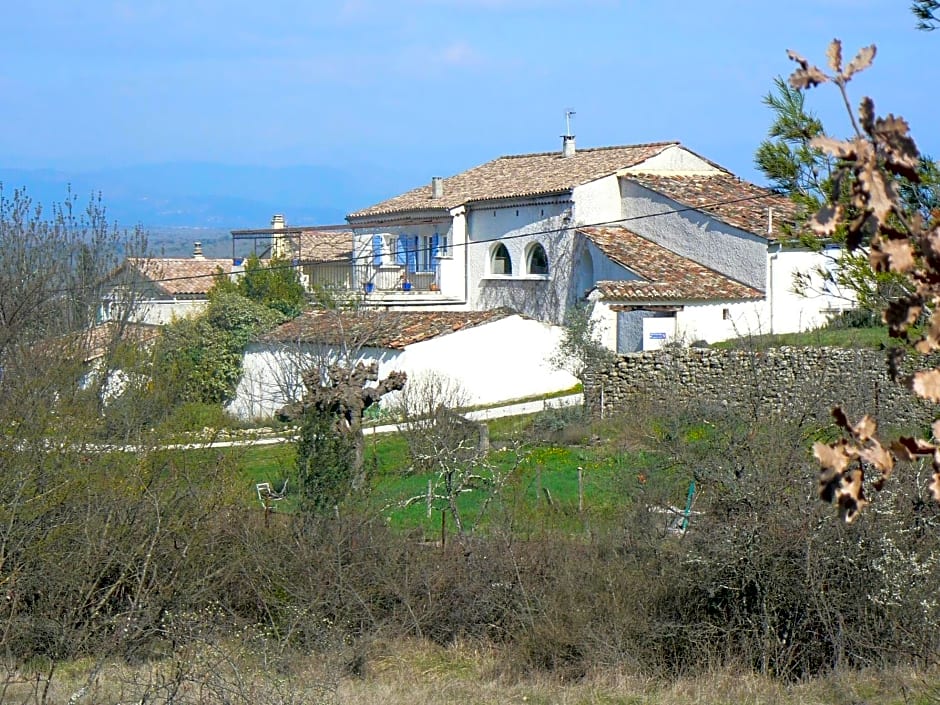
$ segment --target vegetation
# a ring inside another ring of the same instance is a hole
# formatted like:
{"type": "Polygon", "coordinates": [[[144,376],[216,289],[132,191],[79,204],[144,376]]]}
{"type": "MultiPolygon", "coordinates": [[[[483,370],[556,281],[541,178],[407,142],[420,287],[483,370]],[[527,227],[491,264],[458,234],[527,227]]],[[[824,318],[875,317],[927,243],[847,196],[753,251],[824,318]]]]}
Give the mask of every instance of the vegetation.
{"type": "MultiPolygon", "coordinates": [[[[904,343],[888,352],[889,371],[897,379],[901,377],[898,363],[908,350],[924,355],[940,350],[940,311],[935,304],[940,300],[940,266],[935,255],[940,241],[940,209],[935,198],[920,199],[936,169],[925,174],[923,157],[919,152],[902,117],[877,117],[872,99],[866,97],[860,103],[858,117],[848,114],[855,134],[845,141],[819,135],[810,144],[838,160],[829,201],[818,209],[809,224],[815,234],[825,237],[842,231],[848,251],[865,253],[866,266],[877,275],[889,275],[902,284],[902,290],[883,305],[882,316],[891,336],[904,343]],[[919,199],[913,206],[907,199],[912,193],[919,199]]],[[[917,462],[923,458],[933,458],[933,477],[929,491],[940,502],[940,464],[937,445],[929,439],[904,436],[885,443],[878,436],[878,422],[869,414],[854,423],[839,406],[833,409],[834,420],[846,436],[835,442],[815,442],[813,451],[822,468],[819,479],[820,498],[836,505],[842,518],[851,523],[869,502],[867,493],[882,490],[898,462],[917,462]]],[[[796,90],[833,82],[849,107],[848,85],[856,74],[870,67],[875,55],[875,46],[863,48],[851,62],[843,66],[841,42],[833,40],[827,52],[829,74],[792,51],[789,56],[798,64],[789,81],[796,90]]],[[[917,371],[904,381],[915,395],[932,402],[940,402],[940,368],[917,371]]],[[[935,421],[931,436],[940,436],[940,425],[935,421]]]]}
{"type": "Polygon", "coordinates": [[[253,254],[245,261],[243,274],[234,281],[224,276],[218,277],[213,292],[232,292],[277,311],[287,319],[293,318],[300,314],[306,302],[306,293],[298,271],[289,261],[275,257],[266,263],[262,262],[257,255],[253,254]]]}
{"type": "Polygon", "coordinates": [[[214,293],[205,312],[193,318],[179,319],[164,327],[154,355],[156,384],[175,389],[175,399],[170,399],[171,406],[184,402],[223,404],[232,398],[242,371],[241,365],[244,350],[254,334],[268,330],[286,319],[279,312],[236,293],[223,291],[214,293]]]}
{"type": "MultiPolygon", "coordinates": [[[[846,223],[859,215],[851,199],[853,176],[841,168],[840,156],[820,147],[827,132],[819,118],[805,107],[805,85],[789,83],[777,76],[773,89],[763,100],[775,115],[767,137],[755,152],[755,163],[776,190],[790,197],[798,207],[796,222],[786,224],[790,236],[811,249],[822,252],[831,260],[832,266],[820,266],[816,271],[800,273],[794,283],[797,290],[807,294],[814,293],[815,280],[821,281],[826,292],[841,296],[866,314],[879,316],[882,307],[911,291],[908,281],[898,273],[885,268],[873,269],[869,264],[870,234],[867,230],[847,249],[847,229],[841,225],[835,225],[825,233],[814,232],[809,223],[813,215],[826,204],[838,205],[844,214],[846,223]],[[828,245],[837,245],[835,249],[825,249],[828,245]]],[[[916,214],[926,218],[940,203],[940,173],[935,162],[927,157],[920,157],[912,174],[896,176],[900,209],[909,216],[916,214]]]]}
{"type": "MultiPolygon", "coordinates": [[[[328,403],[309,398],[298,448],[169,448],[184,428],[210,421],[232,380],[229,351],[278,314],[221,286],[200,328],[177,328],[180,344],[156,360],[123,344],[120,325],[102,346],[83,332],[94,316],[93,273],[109,271],[111,234],[94,204],[85,221],[63,206],[48,219],[16,195],[0,207],[0,245],[17,256],[0,258],[0,463],[0,702],[81,704],[90,702],[225,703],[526,701],[641,702],[931,702],[940,690],[934,665],[940,652],[940,510],[920,477],[937,469],[919,466],[884,483],[897,457],[938,456],[934,443],[910,437],[890,446],[877,440],[873,419],[852,423],[837,412],[835,428],[819,430],[800,418],[743,416],[725,407],[668,404],[652,399],[620,418],[597,421],[571,410],[493,424],[487,451],[439,409],[440,389],[412,409],[410,435],[362,444],[361,415],[380,395],[357,381],[328,403]],[[826,506],[809,501],[816,465],[806,449],[811,440],[823,469],[820,487],[847,518],[858,518],[874,468],[881,499],[854,523],[831,522],[826,506]],[[252,484],[290,479],[296,493],[275,509],[259,506],[252,484]],[[322,446],[335,438],[352,439],[366,456],[361,475],[347,448],[322,446]],[[339,419],[355,429],[355,436],[336,434],[339,419]]],[[[920,318],[927,317],[916,351],[940,348],[933,244],[940,228],[903,204],[895,175],[918,186],[920,159],[901,120],[876,117],[866,101],[854,140],[810,143],[839,158],[833,180],[844,179],[850,210],[835,202],[809,223],[823,236],[843,228],[847,245],[867,243],[871,265],[910,279],[909,293],[885,314],[891,332],[904,341],[920,318]]],[[[832,45],[829,77],[798,56],[797,86],[832,80],[841,88],[871,57],[865,53],[844,68],[839,45],[832,45]]],[[[940,370],[914,374],[913,392],[938,402],[940,370]]],[[[308,385],[327,400],[330,385],[308,385]]]]}

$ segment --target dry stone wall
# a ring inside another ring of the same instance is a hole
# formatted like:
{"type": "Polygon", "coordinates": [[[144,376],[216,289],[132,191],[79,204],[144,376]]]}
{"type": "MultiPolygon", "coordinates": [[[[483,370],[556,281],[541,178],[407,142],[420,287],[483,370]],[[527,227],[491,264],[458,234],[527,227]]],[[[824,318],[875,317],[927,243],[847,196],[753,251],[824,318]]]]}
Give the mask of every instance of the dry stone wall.
{"type": "Polygon", "coordinates": [[[859,349],[782,347],[763,350],[724,350],[676,346],[658,351],[625,355],[605,366],[587,371],[584,382],[586,403],[592,411],[610,415],[648,407],[651,402],[666,405],[719,405],[755,415],[774,414],[813,418],[824,424],[829,420],[832,406],[841,405],[853,419],[865,413],[874,414],[884,428],[908,431],[923,431],[940,413],[937,406],[918,399],[902,385],[890,379],[884,351],[859,349]]]}

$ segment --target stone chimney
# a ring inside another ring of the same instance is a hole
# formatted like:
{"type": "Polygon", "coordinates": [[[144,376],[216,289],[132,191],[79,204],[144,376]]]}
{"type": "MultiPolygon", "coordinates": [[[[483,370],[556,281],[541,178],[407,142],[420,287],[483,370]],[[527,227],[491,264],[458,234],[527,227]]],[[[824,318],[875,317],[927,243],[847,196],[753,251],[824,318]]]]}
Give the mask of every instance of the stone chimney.
{"type": "MultiPolygon", "coordinates": [[[[286,237],[282,234],[272,233],[271,254],[272,258],[285,258],[290,256],[289,247],[286,237]]],[[[271,229],[276,231],[285,229],[286,226],[284,214],[274,214],[271,220],[271,229]]]]}
{"type": "Polygon", "coordinates": [[[566,158],[574,156],[576,150],[575,143],[575,136],[573,135],[567,134],[562,136],[563,141],[562,148],[562,157],[566,158]]]}
{"type": "Polygon", "coordinates": [[[431,186],[431,199],[441,199],[443,196],[443,178],[439,176],[434,176],[436,177],[432,177],[431,186]]]}
{"type": "Polygon", "coordinates": [[[200,260],[205,259],[202,249],[202,243],[198,241],[193,243],[193,258],[200,260]]]}

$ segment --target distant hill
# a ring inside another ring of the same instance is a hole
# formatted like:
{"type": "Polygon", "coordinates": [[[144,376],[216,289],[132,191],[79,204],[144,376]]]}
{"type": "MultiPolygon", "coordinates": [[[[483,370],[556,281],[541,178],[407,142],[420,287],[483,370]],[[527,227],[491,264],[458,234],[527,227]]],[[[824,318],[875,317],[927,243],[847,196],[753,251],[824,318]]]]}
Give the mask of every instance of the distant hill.
{"type": "MultiPolygon", "coordinates": [[[[341,223],[347,213],[382,199],[409,186],[399,183],[402,178],[373,167],[294,166],[290,167],[242,166],[202,163],[171,163],[84,171],[0,168],[0,181],[7,192],[24,187],[34,201],[45,203],[62,202],[70,185],[81,203],[93,194],[101,193],[109,219],[126,228],[140,223],[153,233],[169,228],[224,230],[267,227],[274,212],[284,214],[289,225],[341,223]]],[[[214,237],[203,237],[204,244],[214,241],[214,237]]]]}

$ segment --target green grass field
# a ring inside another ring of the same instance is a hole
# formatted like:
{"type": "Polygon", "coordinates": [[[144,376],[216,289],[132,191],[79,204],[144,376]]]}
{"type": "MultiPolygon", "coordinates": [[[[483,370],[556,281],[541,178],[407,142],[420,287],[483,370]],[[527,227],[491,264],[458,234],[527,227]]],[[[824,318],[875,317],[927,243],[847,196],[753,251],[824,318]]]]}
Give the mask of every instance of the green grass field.
{"type": "MultiPolygon", "coordinates": [[[[489,428],[496,450],[491,451],[481,472],[482,486],[459,496],[458,508],[466,530],[479,531],[502,526],[523,534],[546,530],[576,533],[590,526],[612,521],[640,495],[666,498],[672,505],[683,502],[689,479],[671,467],[666,459],[648,450],[625,450],[610,441],[617,425],[592,426],[593,442],[569,445],[537,440],[531,429],[534,417],[518,417],[493,421],[489,428]],[[579,494],[579,466],[582,470],[579,494]]],[[[365,440],[365,463],[370,479],[370,491],[363,500],[393,527],[404,532],[419,532],[429,539],[440,538],[443,501],[433,501],[429,514],[426,498],[429,481],[436,481],[436,473],[412,471],[405,437],[397,434],[367,436],[365,440]]],[[[291,444],[231,448],[226,452],[236,466],[247,502],[256,503],[255,482],[270,482],[277,488],[294,473],[295,446],[291,444]]],[[[278,504],[277,511],[291,513],[295,508],[295,496],[290,493],[287,500],[278,504]]],[[[449,515],[444,519],[448,533],[456,530],[449,515]]]]}
{"type": "Polygon", "coordinates": [[[823,328],[799,333],[751,336],[731,340],[715,344],[714,347],[728,349],[762,349],[785,346],[802,347],[824,347],[869,348],[877,349],[899,345],[899,340],[889,337],[887,327],[881,326],[866,328],[823,328]]]}

